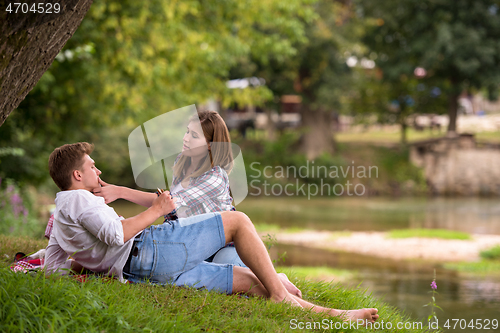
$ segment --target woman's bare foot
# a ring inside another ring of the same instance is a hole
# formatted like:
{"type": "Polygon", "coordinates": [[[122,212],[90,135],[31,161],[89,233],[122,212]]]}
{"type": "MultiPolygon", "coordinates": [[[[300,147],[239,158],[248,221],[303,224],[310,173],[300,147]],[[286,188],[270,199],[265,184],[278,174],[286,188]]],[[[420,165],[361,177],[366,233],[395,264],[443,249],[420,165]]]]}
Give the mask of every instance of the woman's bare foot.
{"type": "Polygon", "coordinates": [[[274,302],[279,303],[283,302],[289,304],[293,306],[297,306],[302,308],[302,305],[296,300],[295,300],[293,296],[287,292],[287,295],[284,297],[275,296],[271,296],[270,299],[271,300],[274,302]]]}
{"type": "Polygon", "coordinates": [[[300,290],[289,280],[286,274],[282,273],[278,273],[278,275],[282,283],[286,289],[289,293],[296,296],[300,298],[302,298],[302,294],[300,290]]]}
{"type": "Polygon", "coordinates": [[[340,318],[347,321],[353,321],[357,322],[359,320],[363,320],[364,324],[369,323],[373,324],[380,316],[376,313],[379,311],[375,308],[362,308],[364,309],[352,310],[338,310],[332,309],[331,314],[340,318]]]}

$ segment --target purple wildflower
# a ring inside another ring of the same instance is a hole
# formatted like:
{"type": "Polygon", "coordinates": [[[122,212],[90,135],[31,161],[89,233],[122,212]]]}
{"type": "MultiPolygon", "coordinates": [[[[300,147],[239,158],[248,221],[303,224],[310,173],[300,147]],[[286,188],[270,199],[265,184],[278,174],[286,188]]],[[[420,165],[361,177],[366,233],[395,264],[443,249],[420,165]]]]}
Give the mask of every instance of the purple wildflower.
{"type": "Polygon", "coordinates": [[[437,285],[435,281],[432,281],[431,285],[430,285],[433,290],[436,290],[437,289],[437,285]]]}
{"type": "Polygon", "coordinates": [[[11,197],[11,201],[12,205],[21,204],[22,204],[22,198],[18,195],[20,194],[14,193],[11,197]]]}
{"type": "Polygon", "coordinates": [[[25,208],[22,203],[22,199],[19,194],[15,193],[11,196],[11,198],[10,199],[12,207],[13,212],[16,218],[18,217],[20,213],[22,213],[25,208]]]}

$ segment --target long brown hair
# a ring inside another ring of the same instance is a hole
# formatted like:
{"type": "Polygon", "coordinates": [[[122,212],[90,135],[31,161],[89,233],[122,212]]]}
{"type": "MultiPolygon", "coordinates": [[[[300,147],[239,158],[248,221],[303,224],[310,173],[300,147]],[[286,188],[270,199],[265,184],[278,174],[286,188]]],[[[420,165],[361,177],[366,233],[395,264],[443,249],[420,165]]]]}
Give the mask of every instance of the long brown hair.
{"type": "MultiPolygon", "coordinates": [[[[207,144],[210,144],[207,155],[200,163],[189,177],[193,178],[197,177],[214,167],[219,166],[229,174],[233,166],[233,157],[229,132],[225,123],[221,116],[215,111],[199,111],[197,117],[200,122],[207,144]]],[[[182,155],[174,166],[173,171],[174,176],[181,179],[185,177],[185,172],[191,163],[191,158],[184,155],[182,155]]],[[[190,122],[197,120],[195,115],[190,120],[190,122]]]]}

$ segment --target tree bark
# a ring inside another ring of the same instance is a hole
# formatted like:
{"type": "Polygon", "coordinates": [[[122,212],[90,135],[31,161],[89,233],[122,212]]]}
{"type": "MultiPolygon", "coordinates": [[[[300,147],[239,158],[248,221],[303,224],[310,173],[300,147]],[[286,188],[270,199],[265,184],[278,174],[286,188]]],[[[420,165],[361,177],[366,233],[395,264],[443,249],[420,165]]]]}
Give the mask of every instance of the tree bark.
{"type": "Polygon", "coordinates": [[[15,13],[16,7],[14,1],[0,0],[0,23],[2,31],[0,38],[0,127],[8,116],[20,103],[32,89],[52,63],[57,55],[78,27],[92,4],[93,0],[61,0],[57,1],[29,0],[20,3],[27,3],[29,9],[36,8],[37,12],[28,11],[23,12],[23,7],[16,8],[19,13],[15,13]],[[54,3],[60,4],[59,13],[55,13],[54,3]],[[50,6],[52,14],[41,14],[40,10],[48,11],[50,6]],[[5,11],[10,3],[12,12],[5,11]]]}
{"type": "Polygon", "coordinates": [[[301,116],[302,128],[304,131],[300,140],[300,145],[301,151],[305,153],[307,158],[311,161],[323,153],[328,153],[333,154],[335,150],[335,144],[332,131],[330,113],[321,108],[313,110],[308,108],[306,105],[302,105],[301,110],[301,116]]]}

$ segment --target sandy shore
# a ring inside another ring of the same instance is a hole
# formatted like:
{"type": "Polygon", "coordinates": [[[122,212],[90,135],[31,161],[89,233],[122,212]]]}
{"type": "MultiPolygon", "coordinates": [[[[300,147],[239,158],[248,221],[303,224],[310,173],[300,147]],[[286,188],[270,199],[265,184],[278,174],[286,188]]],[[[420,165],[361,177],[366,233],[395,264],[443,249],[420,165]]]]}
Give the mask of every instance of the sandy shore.
{"type": "Polygon", "coordinates": [[[410,238],[394,239],[386,237],[386,233],[382,232],[363,232],[339,233],[324,231],[305,231],[297,233],[275,233],[276,238],[279,243],[302,245],[317,248],[337,250],[364,254],[383,258],[400,259],[419,259],[443,262],[472,261],[479,260],[479,255],[480,251],[490,248],[496,245],[500,245],[500,235],[472,235],[472,240],[449,240],[429,238],[410,238]]]}

